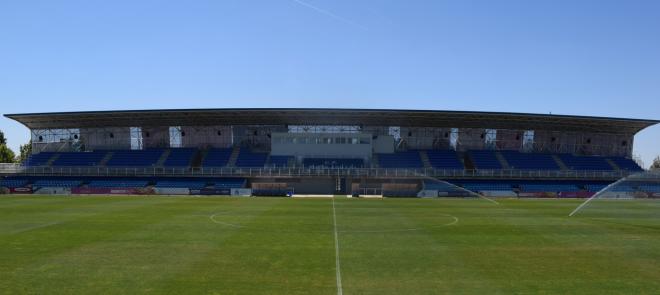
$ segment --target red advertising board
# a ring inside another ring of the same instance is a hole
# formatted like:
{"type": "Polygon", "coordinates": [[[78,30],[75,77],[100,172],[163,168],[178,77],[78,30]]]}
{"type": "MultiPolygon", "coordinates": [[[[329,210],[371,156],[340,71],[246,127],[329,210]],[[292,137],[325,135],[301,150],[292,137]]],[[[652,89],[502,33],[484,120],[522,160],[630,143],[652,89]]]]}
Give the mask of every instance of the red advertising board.
{"type": "Polygon", "coordinates": [[[522,192],[517,195],[520,197],[539,198],[555,198],[558,196],[557,193],[549,192],[522,192]]]}
{"type": "Polygon", "coordinates": [[[31,194],[33,193],[32,188],[24,187],[20,187],[16,188],[10,188],[10,193],[15,194],[31,194]]]}
{"type": "Polygon", "coordinates": [[[592,192],[586,192],[583,191],[579,192],[561,192],[559,193],[559,197],[564,198],[588,198],[594,195],[596,193],[592,192]]]}
{"type": "Polygon", "coordinates": [[[72,193],[75,194],[115,194],[128,195],[132,195],[137,194],[135,195],[153,194],[153,190],[146,189],[126,188],[72,188],[72,193]]]}

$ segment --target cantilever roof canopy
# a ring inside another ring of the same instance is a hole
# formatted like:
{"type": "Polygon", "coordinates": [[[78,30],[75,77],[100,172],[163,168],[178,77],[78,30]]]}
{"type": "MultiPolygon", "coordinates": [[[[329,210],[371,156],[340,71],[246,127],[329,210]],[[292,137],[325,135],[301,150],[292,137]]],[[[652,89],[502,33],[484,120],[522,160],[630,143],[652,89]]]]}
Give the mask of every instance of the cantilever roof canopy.
{"type": "Polygon", "coordinates": [[[517,113],[420,110],[341,109],[295,108],[246,108],[244,109],[185,109],[76,112],[8,114],[4,116],[13,119],[32,129],[99,128],[105,127],[152,126],[200,126],[223,125],[344,125],[426,127],[478,128],[525,130],[547,130],[633,134],[660,121],[656,120],[560,115],[517,113]]]}

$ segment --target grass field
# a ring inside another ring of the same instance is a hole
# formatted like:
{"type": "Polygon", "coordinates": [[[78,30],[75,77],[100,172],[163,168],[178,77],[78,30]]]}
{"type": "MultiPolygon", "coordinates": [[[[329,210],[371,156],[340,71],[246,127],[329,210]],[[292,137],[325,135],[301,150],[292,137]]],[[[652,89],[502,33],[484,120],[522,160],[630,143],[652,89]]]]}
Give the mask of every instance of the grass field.
{"type": "Polygon", "coordinates": [[[499,205],[480,199],[330,199],[191,197],[90,197],[0,196],[0,293],[10,294],[338,294],[337,265],[340,264],[341,291],[345,294],[642,294],[660,293],[660,201],[598,201],[575,217],[565,217],[581,200],[499,200],[499,205]]]}

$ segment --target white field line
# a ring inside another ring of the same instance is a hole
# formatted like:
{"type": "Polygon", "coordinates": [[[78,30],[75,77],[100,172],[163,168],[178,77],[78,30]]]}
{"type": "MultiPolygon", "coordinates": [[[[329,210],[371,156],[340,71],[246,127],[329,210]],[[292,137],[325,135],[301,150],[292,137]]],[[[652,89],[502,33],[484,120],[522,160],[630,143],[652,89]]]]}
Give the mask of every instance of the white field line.
{"type": "Polygon", "coordinates": [[[499,205],[499,202],[498,202],[494,200],[489,198],[482,195],[479,195],[481,199],[482,198],[498,205],[499,205]]]}
{"type": "Polygon", "coordinates": [[[11,234],[15,234],[24,232],[37,229],[52,226],[58,224],[62,222],[49,222],[51,223],[41,224],[35,225],[27,227],[14,230],[9,233],[11,234]]]}
{"type": "Polygon", "coordinates": [[[216,216],[225,212],[220,212],[215,214],[214,214],[210,216],[209,217],[211,221],[217,224],[219,224],[233,227],[238,228],[243,228],[243,226],[231,223],[216,220],[215,217],[216,216]]]}
{"type": "Polygon", "coordinates": [[[336,213],[334,197],[333,197],[332,201],[333,211],[333,216],[334,238],[335,245],[336,277],[337,294],[342,295],[343,293],[341,279],[340,263],[339,252],[339,244],[337,226],[336,217],[336,213]]]}
{"type": "Polygon", "coordinates": [[[571,217],[575,214],[582,208],[598,196],[612,187],[628,179],[628,177],[625,177],[620,179],[615,182],[608,185],[596,193],[584,202],[571,212],[568,216],[571,217]]]}

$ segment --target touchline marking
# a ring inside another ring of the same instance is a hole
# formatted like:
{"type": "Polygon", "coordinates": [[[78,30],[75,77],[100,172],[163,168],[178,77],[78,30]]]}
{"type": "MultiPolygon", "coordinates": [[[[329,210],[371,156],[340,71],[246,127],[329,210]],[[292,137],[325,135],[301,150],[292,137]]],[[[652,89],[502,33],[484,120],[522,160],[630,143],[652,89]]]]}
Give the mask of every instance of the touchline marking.
{"type": "Polygon", "coordinates": [[[336,217],[336,213],[334,197],[332,199],[333,212],[333,216],[334,238],[335,245],[336,275],[337,294],[342,295],[343,293],[341,281],[340,263],[339,254],[339,248],[338,235],[336,217]]]}

